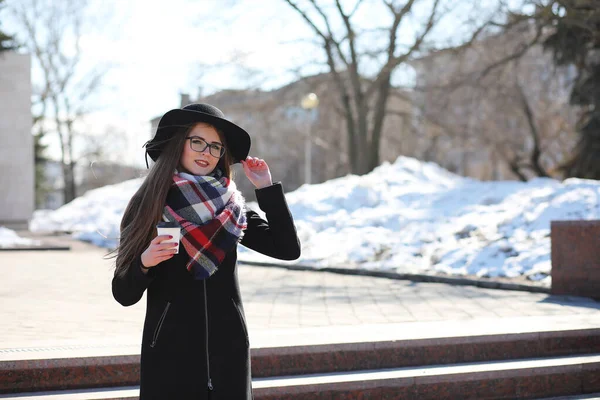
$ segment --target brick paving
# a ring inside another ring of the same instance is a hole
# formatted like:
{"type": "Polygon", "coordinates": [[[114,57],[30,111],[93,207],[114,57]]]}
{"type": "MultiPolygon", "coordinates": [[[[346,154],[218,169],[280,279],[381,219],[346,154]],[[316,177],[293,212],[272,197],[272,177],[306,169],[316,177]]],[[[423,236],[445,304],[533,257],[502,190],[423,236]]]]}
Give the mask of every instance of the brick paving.
{"type": "MultiPolygon", "coordinates": [[[[250,335],[261,331],[369,325],[390,325],[445,321],[472,321],[496,319],[501,325],[503,319],[519,317],[553,316],[596,319],[600,317],[600,303],[586,298],[550,296],[546,294],[478,288],[469,286],[455,286],[438,283],[421,283],[389,279],[318,272],[292,271],[284,269],[241,265],[239,269],[240,282],[250,335]]],[[[136,343],[140,340],[146,299],[131,307],[122,307],[112,297],[110,286],[113,270],[110,260],[103,259],[106,251],[87,244],[62,238],[62,243],[68,242],[74,247],[69,251],[36,251],[0,252],[0,267],[3,276],[0,288],[0,318],[2,325],[0,332],[0,349],[19,348],[85,341],[115,340],[136,343]]]]}

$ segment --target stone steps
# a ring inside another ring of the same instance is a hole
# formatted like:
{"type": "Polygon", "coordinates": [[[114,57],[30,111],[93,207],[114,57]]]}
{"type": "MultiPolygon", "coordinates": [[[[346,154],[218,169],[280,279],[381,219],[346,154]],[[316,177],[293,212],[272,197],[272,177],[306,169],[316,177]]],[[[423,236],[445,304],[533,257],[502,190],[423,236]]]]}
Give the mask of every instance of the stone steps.
{"type": "Polygon", "coordinates": [[[573,395],[600,391],[600,354],[583,356],[553,357],[549,358],[433,366],[319,375],[259,379],[253,382],[255,400],[297,400],[342,398],[405,399],[533,399],[551,395],[573,395]]]}
{"type": "Polygon", "coordinates": [[[321,373],[431,365],[432,364],[454,364],[458,363],[544,357],[593,353],[600,353],[600,329],[588,329],[489,335],[447,337],[388,341],[265,348],[252,349],[252,376],[257,378],[301,374],[306,372],[321,373]]]}
{"type": "Polygon", "coordinates": [[[8,394],[0,395],[0,399],[29,400],[113,400],[120,399],[129,400],[138,399],[139,391],[139,386],[131,386],[128,387],[94,388],[90,389],[68,390],[55,391],[33,392],[14,394],[8,394]]]}
{"type": "MultiPolygon", "coordinates": [[[[595,398],[600,390],[600,353],[581,356],[567,356],[505,361],[484,362],[399,368],[380,370],[366,370],[350,372],[253,379],[254,395],[255,400],[304,400],[369,398],[378,399],[518,399],[540,399],[558,395],[573,399],[595,398]]],[[[0,395],[0,399],[42,400],[73,399],[83,400],[100,399],[136,399],[137,387],[118,388],[96,389],[0,395]]]]}
{"type": "MultiPolygon", "coordinates": [[[[377,326],[366,326],[259,332],[253,336],[252,367],[256,399],[290,399],[319,398],[315,391],[332,394],[333,398],[354,398],[357,392],[369,398],[395,398],[391,393],[418,393],[424,397],[429,390],[441,399],[445,394],[463,390],[474,392],[488,388],[509,393],[531,387],[532,398],[552,397],[600,392],[600,330],[598,321],[582,316],[581,320],[560,317],[516,319],[510,323],[467,321],[377,326]]],[[[112,346],[96,344],[96,346],[60,346],[37,348],[0,349],[0,398],[45,398],[39,396],[72,396],[63,398],[94,399],[135,398],[139,381],[139,345],[112,346]]],[[[474,399],[494,398],[472,394],[474,399]]],[[[522,398],[509,395],[501,398],[522,398]]]]}
{"type": "Polygon", "coordinates": [[[592,394],[579,395],[569,396],[554,397],[541,399],[539,400],[600,400],[600,393],[594,393],[592,394]]]}

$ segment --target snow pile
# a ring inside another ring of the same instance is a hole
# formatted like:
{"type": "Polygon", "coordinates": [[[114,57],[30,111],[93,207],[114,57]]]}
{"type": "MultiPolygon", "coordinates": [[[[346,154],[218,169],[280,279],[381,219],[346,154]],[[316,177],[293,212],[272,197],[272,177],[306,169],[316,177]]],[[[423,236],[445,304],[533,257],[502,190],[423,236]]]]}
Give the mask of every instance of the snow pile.
{"type": "Polygon", "coordinates": [[[29,227],[32,232],[72,232],[76,238],[90,242],[101,247],[114,248],[118,242],[120,221],[130,199],[143,181],[142,177],[88,191],[82,196],[56,210],[39,210],[35,212],[29,227]]]}
{"type": "MultiPolygon", "coordinates": [[[[302,258],[293,262],[317,268],[327,266],[393,270],[404,273],[440,273],[486,277],[504,276],[508,277],[525,276],[534,280],[544,279],[550,274],[550,221],[569,219],[598,219],[600,215],[600,182],[572,179],[561,182],[551,179],[537,179],[527,182],[506,181],[500,182],[483,182],[457,176],[432,163],[425,163],[411,158],[401,157],[393,164],[385,163],[366,176],[351,175],[315,185],[305,185],[286,196],[302,243],[302,258]]],[[[142,182],[138,179],[94,190],[53,212],[37,213],[31,226],[32,230],[72,231],[81,239],[106,247],[115,246],[121,216],[129,199],[142,182]]],[[[240,246],[239,260],[258,261],[276,261],[240,246]]]]}
{"type": "Polygon", "coordinates": [[[20,237],[16,232],[0,225],[0,248],[32,247],[40,245],[40,241],[20,237]]]}

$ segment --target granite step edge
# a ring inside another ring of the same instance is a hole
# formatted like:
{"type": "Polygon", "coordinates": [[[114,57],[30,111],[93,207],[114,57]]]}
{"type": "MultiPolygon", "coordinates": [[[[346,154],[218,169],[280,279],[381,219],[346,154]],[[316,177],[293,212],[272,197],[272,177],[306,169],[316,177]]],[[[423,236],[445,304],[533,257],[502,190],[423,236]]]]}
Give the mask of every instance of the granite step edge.
{"type": "MultiPolygon", "coordinates": [[[[354,343],[252,349],[252,375],[257,378],[316,373],[346,372],[359,370],[406,367],[539,357],[547,357],[600,352],[600,328],[567,331],[533,332],[499,335],[492,335],[354,343]]],[[[120,355],[114,356],[58,358],[54,359],[0,361],[0,393],[84,388],[89,387],[135,385],[139,383],[139,355],[120,355]]]]}
{"type": "MultiPolygon", "coordinates": [[[[542,358],[515,361],[478,363],[380,370],[363,370],[352,373],[316,374],[308,376],[290,376],[275,378],[253,379],[253,391],[255,400],[282,400],[329,399],[333,396],[348,398],[368,397],[382,399],[406,398],[433,399],[477,397],[482,400],[489,398],[558,399],[590,399],[589,395],[600,392],[600,380],[594,378],[600,373],[600,353],[586,356],[542,358]]],[[[0,399],[43,400],[74,399],[85,400],[100,399],[104,400],[127,399],[137,399],[138,386],[95,389],[0,395],[0,399]]]]}

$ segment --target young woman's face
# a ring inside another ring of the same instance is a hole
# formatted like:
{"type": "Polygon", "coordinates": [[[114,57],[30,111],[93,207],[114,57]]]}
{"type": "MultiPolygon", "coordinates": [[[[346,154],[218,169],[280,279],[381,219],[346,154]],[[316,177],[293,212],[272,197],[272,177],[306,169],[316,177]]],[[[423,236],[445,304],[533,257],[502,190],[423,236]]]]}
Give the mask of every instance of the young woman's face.
{"type": "Polygon", "coordinates": [[[188,134],[180,160],[180,164],[184,171],[194,175],[202,176],[210,174],[215,168],[220,158],[218,155],[223,153],[223,145],[216,130],[213,126],[203,123],[199,123],[193,127],[188,134]]]}

